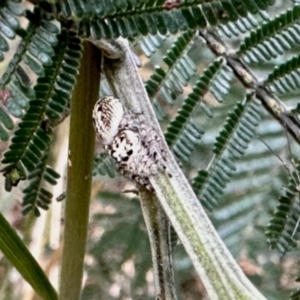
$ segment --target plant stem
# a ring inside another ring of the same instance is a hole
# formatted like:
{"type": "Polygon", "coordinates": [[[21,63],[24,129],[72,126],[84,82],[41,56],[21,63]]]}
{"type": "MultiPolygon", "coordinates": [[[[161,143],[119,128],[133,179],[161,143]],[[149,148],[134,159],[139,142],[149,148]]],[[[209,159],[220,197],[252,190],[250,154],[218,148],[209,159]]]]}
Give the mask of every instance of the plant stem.
{"type": "Polygon", "coordinates": [[[140,201],[144,219],[146,225],[150,243],[152,258],[156,291],[156,299],[164,299],[175,300],[177,299],[174,279],[174,275],[172,259],[172,253],[170,237],[170,233],[171,227],[169,221],[160,204],[153,193],[141,188],[140,189],[140,201]]]}
{"type": "Polygon", "coordinates": [[[193,263],[196,270],[204,284],[209,299],[248,300],[261,300],[265,299],[246,277],[235,261],[211,224],[204,210],[198,201],[195,201],[192,191],[186,184],[173,163],[172,168],[172,178],[168,178],[164,173],[149,179],[150,180],[164,209],[193,263]]]}
{"type": "Polygon", "coordinates": [[[91,191],[92,171],[92,167],[94,152],[95,135],[92,123],[92,111],[99,94],[101,53],[96,47],[89,43],[85,43],[83,55],[81,62],[80,72],[78,76],[76,85],[72,96],[69,145],[69,158],[67,188],[67,195],[65,209],[65,221],[64,240],[60,286],[60,292],[59,299],[64,300],[76,300],[80,299],[82,283],[83,265],[88,225],[89,205],[91,191]]]}

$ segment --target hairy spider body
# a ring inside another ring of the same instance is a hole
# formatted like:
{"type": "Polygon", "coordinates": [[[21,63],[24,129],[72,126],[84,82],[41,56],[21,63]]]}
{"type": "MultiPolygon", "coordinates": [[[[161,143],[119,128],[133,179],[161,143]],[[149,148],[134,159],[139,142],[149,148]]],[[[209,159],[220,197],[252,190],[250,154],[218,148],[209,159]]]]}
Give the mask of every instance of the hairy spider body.
{"type": "Polygon", "coordinates": [[[136,115],[125,113],[122,105],[119,99],[109,96],[99,100],[95,105],[93,113],[93,118],[94,126],[98,136],[102,141],[105,147],[116,162],[118,171],[126,177],[134,180],[148,189],[153,190],[149,181],[149,177],[155,175],[161,170],[165,169],[166,156],[162,146],[161,140],[153,128],[145,124],[142,115],[136,115]]]}

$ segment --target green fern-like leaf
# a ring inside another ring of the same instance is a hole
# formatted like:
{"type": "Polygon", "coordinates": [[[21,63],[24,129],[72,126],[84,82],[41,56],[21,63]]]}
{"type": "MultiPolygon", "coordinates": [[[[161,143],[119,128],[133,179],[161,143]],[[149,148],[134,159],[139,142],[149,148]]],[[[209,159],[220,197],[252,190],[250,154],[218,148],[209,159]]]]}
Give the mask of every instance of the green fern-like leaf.
{"type": "Polygon", "coordinates": [[[190,47],[194,37],[195,32],[191,31],[187,31],[178,38],[174,43],[172,47],[163,58],[164,63],[169,67],[167,72],[161,67],[156,67],[155,71],[146,84],[146,89],[148,93],[149,97],[155,99],[158,92],[161,92],[164,97],[168,103],[173,103],[173,101],[179,93],[183,92],[182,85],[186,86],[191,76],[195,74],[196,70],[195,64],[192,62],[187,53],[190,47]]]}
{"type": "Polygon", "coordinates": [[[17,117],[21,117],[28,106],[28,101],[34,98],[34,92],[31,87],[32,84],[28,76],[25,68],[28,68],[33,72],[39,76],[44,76],[44,67],[52,64],[52,57],[54,53],[53,47],[57,44],[57,39],[56,37],[59,32],[59,28],[50,21],[44,20],[42,18],[39,10],[35,8],[34,12],[27,11],[26,16],[29,22],[26,32],[23,28],[19,28],[16,32],[22,39],[0,80],[0,90],[6,90],[10,92],[10,96],[7,100],[6,106],[10,113],[17,117]]]}
{"type": "Polygon", "coordinates": [[[149,36],[144,36],[139,38],[138,41],[138,43],[143,52],[147,57],[151,57],[154,52],[155,54],[156,49],[162,46],[163,42],[164,39],[165,41],[165,37],[157,35],[147,35],[149,36]]]}
{"type": "MultiPolygon", "coordinates": [[[[228,93],[231,87],[231,83],[233,78],[233,74],[231,69],[227,66],[223,65],[218,73],[214,78],[214,79],[209,87],[210,92],[214,95],[217,101],[221,103],[224,99],[225,97],[228,93]]],[[[205,107],[203,107],[203,110],[205,110],[205,107]]]]}
{"type": "MultiPolygon", "coordinates": [[[[121,36],[131,38],[140,35],[155,35],[159,34],[164,35],[168,33],[175,34],[179,31],[184,31],[188,29],[204,28],[210,25],[214,26],[220,23],[224,23],[237,20],[238,16],[247,16],[248,12],[255,11],[252,6],[246,5],[239,0],[220,1],[200,0],[187,1],[171,3],[163,1],[141,1],[127,2],[126,0],[114,1],[109,0],[104,2],[97,1],[96,6],[94,2],[90,0],[78,2],[73,0],[62,1],[61,14],[64,19],[72,20],[76,26],[79,34],[87,37],[91,36],[96,39],[104,38],[109,39],[121,36]]],[[[269,6],[273,4],[273,1],[266,1],[252,0],[259,9],[264,10],[269,6]]],[[[55,10],[57,13],[57,6],[55,10]]]]}
{"type": "MultiPolygon", "coordinates": [[[[4,155],[2,163],[7,164],[2,171],[8,180],[10,180],[10,174],[19,174],[19,179],[24,179],[25,175],[24,169],[30,174],[35,170],[47,151],[52,137],[53,127],[68,114],[69,108],[69,102],[79,65],[79,61],[82,49],[80,40],[71,34],[64,31],[59,36],[60,45],[55,49],[56,51],[54,62],[51,66],[45,68],[45,76],[38,79],[38,84],[34,87],[35,93],[35,100],[31,100],[29,108],[24,116],[17,129],[11,142],[9,149],[4,155]]],[[[8,183],[7,186],[17,185],[18,180],[14,180],[12,183],[8,183]]]]}
{"type": "Polygon", "coordinates": [[[276,17],[272,20],[267,22],[251,33],[249,37],[247,37],[241,45],[238,53],[246,56],[244,57],[250,61],[257,62],[263,60],[270,60],[271,58],[275,58],[291,48],[300,42],[298,31],[297,22],[300,17],[300,6],[295,6],[291,9],[276,17]]]}
{"type": "Polygon", "coordinates": [[[7,141],[9,137],[7,130],[11,130],[14,128],[14,124],[8,113],[7,113],[5,109],[0,106],[0,140],[5,141],[7,141]]]}
{"type": "Polygon", "coordinates": [[[60,176],[53,170],[47,165],[47,161],[48,153],[45,154],[40,163],[36,167],[35,171],[31,173],[28,177],[29,184],[23,191],[24,195],[22,204],[23,208],[22,212],[25,216],[29,211],[33,210],[35,215],[39,217],[40,213],[38,207],[47,210],[51,201],[53,196],[51,192],[48,191],[45,185],[46,182],[54,186],[57,182],[56,181],[60,176]]]}
{"type": "Polygon", "coordinates": [[[272,73],[268,75],[268,77],[266,81],[266,84],[270,84],[274,91],[275,91],[281,94],[291,92],[300,87],[299,79],[299,75],[300,71],[299,72],[300,62],[300,55],[299,55],[292,58],[276,67],[272,73]]]}
{"type": "Polygon", "coordinates": [[[249,17],[238,19],[237,21],[226,24],[219,26],[219,28],[220,32],[224,34],[228,37],[231,38],[235,36],[240,33],[244,33],[258,26],[258,22],[257,22],[256,18],[251,15],[247,16],[249,17]]]}
{"type": "Polygon", "coordinates": [[[298,174],[300,170],[300,166],[299,161],[297,165],[295,171],[291,173],[289,179],[289,183],[284,195],[279,198],[279,202],[267,228],[266,234],[269,243],[273,249],[276,248],[281,252],[285,253],[297,245],[296,241],[300,239],[299,217],[300,215],[300,195],[298,189],[299,189],[298,174]]]}
{"type": "Polygon", "coordinates": [[[24,10],[21,5],[19,5],[13,1],[9,0],[7,1],[2,1],[0,5],[0,62],[4,60],[4,52],[7,52],[9,49],[9,44],[7,40],[5,39],[8,39],[13,40],[16,36],[16,32],[19,28],[20,26],[18,17],[22,16],[24,12],[24,10]]]}
{"type": "Polygon", "coordinates": [[[253,100],[251,95],[247,95],[247,100],[245,104],[238,103],[233,111],[228,116],[225,124],[215,142],[213,151],[215,155],[213,162],[208,171],[200,170],[197,175],[193,180],[192,185],[195,192],[200,200],[207,209],[212,210],[218,206],[218,201],[231,177],[236,169],[235,165],[237,161],[243,155],[255,133],[256,128],[260,121],[260,106],[258,102],[253,100]]]}
{"type": "Polygon", "coordinates": [[[208,90],[216,75],[222,66],[222,60],[216,60],[205,70],[203,74],[194,85],[193,90],[184,101],[182,107],[168,127],[165,136],[168,145],[173,148],[173,150],[177,157],[185,161],[187,161],[191,153],[195,146],[199,141],[204,132],[204,131],[196,122],[192,120],[192,114],[197,104],[201,101],[200,105],[210,117],[212,114],[206,104],[201,99],[208,90]]]}
{"type": "MultiPolygon", "coordinates": [[[[32,83],[28,74],[28,69],[32,72],[39,76],[44,75],[44,66],[53,64],[51,58],[54,54],[53,48],[57,43],[56,36],[60,30],[51,21],[43,20],[39,10],[35,9],[33,12],[27,11],[26,14],[29,24],[26,31],[17,24],[19,15],[25,14],[21,5],[8,0],[7,5],[1,10],[0,17],[7,12],[6,18],[9,18],[10,22],[6,21],[6,26],[11,26],[11,30],[14,30],[15,34],[21,37],[22,39],[9,62],[4,60],[3,65],[3,70],[0,82],[1,99],[0,110],[0,140],[7,140],[9,136],[7,130],[13,130],[13,124],[9,116],[9,113],[16,117],[22,117],[28,106],[28,102],[35,97],[35,93],[32,87],[32,83]],[[15,16],[12,16],[6,11],[8,11],[15,16]]],[[[0,50],[9,50],[9,46],[5,44],[7,40],[1,41],[1,34],[0,36],[0,50]]]]}
{"type": "Polygon", "coordinates": [[[268,21],[270,18],[269,14],[265,11],[261,10],[260,9],[253,1],[244,1],[244,5],[247,6],[247,11],[251,12],[245,17],[241,17],[240,15],[237,20],[224,24],[220,24],[218,27],[219,31],[221,34],[225,34],[227,37],[232,38],[239,35],[240,34],[244,34],[252,30],[253,30],[259,26],[262,20],[268,21]]]}

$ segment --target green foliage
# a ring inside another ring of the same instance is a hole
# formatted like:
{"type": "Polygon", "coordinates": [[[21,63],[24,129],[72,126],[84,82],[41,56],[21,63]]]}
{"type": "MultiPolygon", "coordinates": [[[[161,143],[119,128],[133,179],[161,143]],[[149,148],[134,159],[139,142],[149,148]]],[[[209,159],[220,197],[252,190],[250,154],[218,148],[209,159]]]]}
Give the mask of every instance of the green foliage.
{"type": "MultiPolygon", "coordinates": [[[[35,95],[31,85],[30,79],[27,72],[27,68],[38,75],[44,75],[43,65],[52,65],[51,57],[54,53],[53,47],[58,43],[56,36],[59,30],[55,24],[50,21],[41,19],[41,11],[37,8],[33,12],[27,11],[25,13],[21,6],[9,0],[6,7],[1,8],[1,15],[6,21],[2,28],[2,33],[8,38],[13,39],[17,36],[21,37],[22,39],[12,57],[8,66],[1,76],[0,85],[0,90],[7,92],[7,99],[4,99],[6,108],[14,117],[22,117],[28,106],[28,101],[34,99],[35,95]],[[25,14],[29,24],[26,31],[20,27],[17,17],[25,14]]],[[[0,107],[0,110],[3,117],[1,120],[4,126],[10,131],[13,127],[10,118],[4,108],[0,107]]],[[[9,46],[5,38],[0,36],[1,51],[9,51],[9,46]]],[[[8,136],[1,125],[0,130],[2,132],[1,139],[8,140],[8,136]]]]}
{"type": "Polygon", "coordinates": [[[147,57],[150,58],[153,53],[155,53],[157,47],[158,49],[162,44],[166,37],[157,35],[155,36],[150,35],[146,36],[141,36],[137,38],[139,40],[137,41],[142,50],[147,57]]]}
{"type": "Polygon", "coordinates": [[[162,120],[166,114],[158,100],[158,98],[161,94],[167,103],[172,104],[176,97],[183,92],[183,86],[187,86],[189,81],[196,71],[196,67],[194,63],[189,57],[188,52],[193,42],[196,33],[192,31],[187,31],[180,36],[173,44],[171,48],[167,51],[167,55],[163,56],[163,63],[167,65],[167,71],[164,70],[163,66],[155,66],[155,71],[147,81],[145,86],[148,93],[149,97],[153,99],[153,105],[156,115],[159,120],[162,120]]]}
{"type": "Polygon", "coordinates": [[[10,39],[14,39],[16,35],[16,30],[20,28],[18,17],[23,15],[24,12],[22,8],[19,6],[13,1],[7,1],[7,3],[3,2],[1,3],[0,10],[1,21],[0,34],[0,61],[4,61],[4,52],[6,52],[9,50],[9,46],[7,41],[6,38],[10,39]]]}
{"type": "Polygon", "coordinates": [[[169,125],[165,134],[166,141],[170,147],[172,147],[174,152],[177,157],[185,161],[189,161],[189,158],[196,145],[200,141],[201,137],[204,133],[204,130],[193,120],[191,116],[198,102],[200,102],[200,106],[206,114],[210,117],[212,113],[205,103],[201,99],[208,90],[211,83],[222,66],[222,61],[217,60],[208,67],[194,85],[193,90],[187,97],[174,119],[169,125]]]}
{"type": "Polygon", "coordinates": [[[215,155],[213,162],[208,171],[200,170],[194,179],[192,185],[195,192],[202,203],[207,209],[211,210],[218,206],[218,201],[231,177],[236,170],[235,163],[245,152],[251,140],[255,134],[255,131],[260,122],[260,114],[259,105],[252,99],[252,95],[248,95],[245,104],[238,103],[235,107],[233,111],[229,113],[224,126],[215,142],[213,151],[215,155]]]}
{"type": "Polygon", "coordinates": [[[120,36],[127,37],[134,37],[138,35],[154,35],[158,34],[165,35],[168,33],[175,34],[179,31],[184,31],[188,29],[204,28],[210,25],[215,26],[219,24],[237,20],[239,16],[246,16],[248,12],[252,13],[256,13],[258,8],[265,10],[268,6],[273,4],[273,1],[244,1],[244,3],[236,0],[226,1],[217,1],[195,0],[181,3],[179,2],[153,1],[129,1],[125,0],[117,1],[107,1],[94,3],[94,1],[82,1],[78,3],[72,0],[62,2],[61,13],[64,18],[74,20],[79,34],[85,36],[92,36],[97,39],[102,38],[115,38],[120,36]]]}
{"type": "Polygon", "coordinates": [[[22,39],[17,47],[17,49],[10,61],[8,66],[2,75],[0,82],[0,90],[5,90],[9,92],[9,96],[6,102],[6,107],[10,113],[16,117],[22,117],[28,105],[28,101],[35,98],[35,94],[31,86],[32,84],[28,75],[28,67],[31,73],[32,72],[39,76],[44,76],[44,71],[43,66],[48,66],[52,65],[52,61],[51,56],[55,55],[53,48],[58,42],[57,37],[56,37],[59,32],[57,25],[47,20],[42,20],[40,9],[35,9],[34,12],[26,11],[26,17],[29,23],[26,31],[22,28],[17,28],[15,33],[22,39]]]}
{"type": "MultiPolygon", "coordinates": [[[[6,178],[6,189],[11,191],[11,187],[17,185],[19,181],[28,178],[30,182],[28,187],[25,191],[25,196],[23,202],[24,207],[24,212],[28,212],[29,208],[34,208],[37,215],[38,213],[36,205],[46,208],[48,207],[47,203],[51,198],[51,194],[39,186],[38,181],[45,177],[44,171],[47,171],[46,162],[50,144],[53,136],[53,128],[63,119],[68,115],[70,95],[74,86],[82,50],[80,40],[71,33],[63,31],[57,36],[58,44],[53,51],[54,56],[53,61],[50,65],[44,67],[43,74],[38,80],[34,88],[35,97],[30,100],[28,109],[14,134],[9,149],[5,154],[2,163],[6,165],[2,170],[6,178]],[[34,197],[32,191],[36,191],[36,197],[34,197]]],[[[57,183],[48,176],[46,181],[52,184],[57,183]]]]}
{"type": "Polygon", "coordinates": [[[23,191],[24,196],[23,201],[23,212],[22,210],[23,215],[27,214],[29,211],[33,210],[35,215],[39,217],[40,213],[37,207],[40,207],[46,210],[48,209],[51,202],[53,196],[51,192],[44,188],[44,182],[48,182],[49,184],[54,185],[58,182],[55,181],[61,176],[48,166],[47,165],[47,159],[48,153],[46,152],[44,156],[38,164],[35,169],[28,177],[29,184],[23,191]]]}
{"type": "Polygon", "coordinates": [[[292,92],[296,89],[299,88],[299,80],[298,82],[299,71],[298,71],[300,64],[300,56],[295,56],[297,57],[293,57],[280,65],[276,67],[272,73],[268,75],[268,77],[266,81],[267,84],[271,84],[274,90],[278,93],[283,94],[287,93],[292,92]]]}
{"type": "MultiPolygon", "coordinates": [[[[284,195],[280,196],[277,204],[278,187],[282,184],[279,176],[270,174],[278,164],[270,159],[270,152],[253,140],[257,131],[261,137],[270,143],[270,147],[280,151],[280,130],[262,112],[262,108],[254,92],[237,83],[239,78],[228,62],[228,56],[250,64],[260,72],[261,86],[289,100],[290,94],[299,88],[299,33],[299,5],[275,15],[267,9],[276,1],[248,0],[212,1],[208,0],[176,1],[96,0],[38,1],[41,5],[32,5],[33,10],[25,10],[20,1],[7,0],[0,3],[0,141],[7,141],[11,137],[8,150],[4,155],[2,172],[6,179],[6,188],[8,192],[22,180],[26,180],[27,185],[23,191],[23,214],[32,210],[39,216],[39,208],[48,209],[52,196],[47,186],[55,184],[59,176],[47,163],[55,127],[69,114],[71,96],[75,82],[82,50],[80,38],[86,37],[114,39],[120,36],[128,39],[139,46],[149,58],[150,74],[145,86],[158,118],[166,130],[166,141],[178,159],[184,163],[184,170],[199,199],[208,210],[213,211],[211,217],[227,245],[238,254],[243,250],[252,254],[254,247],[242,241],[245,230],[251,231],[253,241],[256,234],[262,239],[262,234],[268,223],[269,213],[276,208],[267,229],[266,235],[271,247],[287,253],[300,240],[298,175],[293,172],[284,195]],[[221,41],[226,34],[230,51],[216,58],[208,54],[209,45],[199,39],[199,31],[204,29],[221,41]],[[21,119],[14,132],[14,117],[21,119]],[[20,17],[29,23],[25,26],[20,23],[20,17]]],[[[118,193],[112,195],[101,193],[102,201],[112,203],[116,209],[115,214],[94,216],[94,224],[103,222],[106,231],[98,241],[90,244],[89,253],[97,265],[88,269],[88,278],[105,284],[84,287],[83,299],[92,299],[101,293],[105,294],[114,280],[115,275],[125,261],[133,258],[134,254],[148,251],[145,232],[140,228],[141,217],[136,199],[129,201],[118,193]],[[117,262],[110,255],[111,248],[121,253],[117,262]],[[132,223],[127,224],[128,215],[132,216],[132,223]],[[107,224],[107,219],[112,220],[111,226],[107,224]]],[[[137,255],[139,267],[132,285],[132,297],[139,297],[138,290],[146,285],[145,275],[150,267],[149,256],[137,255]]],[[[105,152],[95,156],[93,175],[115,176],[115,165],[105,152]]],[[[256,252],[269,253],[263,242],[256,252]]],[[[110,93],[105,86],[100,93],[110,93]]],[[[293,108],[298,106],[294,101],[289,101],[293,108]]],[[[143,299],[147,299],[147,293],[143,291],[143,299]]]]}
{"type": "Polygon", "coordinates": [[[278,56],[289,50],[296,45],[299,44],[299,40],[297,22],[300,16],[300,6],[294,6],[293,8],[264,24],[256,30],[252,32],[249,37],[245,38],[244,42],[240,45],[239,54],[246,54],[246,58],[252,61],[257,62],[263,60],[269,60],[278,56]]]}
{"type": "Polygon", "coordinates": [[[52,300],[58,299],[56,292],[50,283],[47,277],[37,262],[26,247],[23,242],[14,230],[3,216],[4,215],[0,214],[0,225],[1,229],[0,234],[0,247],[1,251],[20,273],[43,299],[52,300]]]}
{"type": "Polygon", "coordinates": [[[177,95],[183,92],[182,85],[186,87],[191,77],[196,73],[196,68],[194,64],[189,57],[187,53],[195,36],[195,32],[191,31],[188,31],[183,34],[176,40],[172,46],[172,48],[168,50],[167,55],[163,57],[163,61],[168,67],[167,73],[162,67],[157,66],[154,72],[149,79],[146,84],[146,89],[148,93],[149,97],[155,99],[158,93],[159,92],[163,94],[165,100],[169,103],[173,103],[173,101],[177,95]]]}
{"type": "Polygon", "coordinates": [[[103,175],[107,175],[112,178],[115,177],[116,170],[114,161],[113,160],[108,154],[107,152],[103,152],[101,153],[95,157],[94,161],[93,170],[93,176],[98,175],[96,174],[103,175]]]}
{"type": "Polygon", "coordinates": [[[269,243],[272,248],[277,248],[279,251],[284,253],[297,246],[297,242],[296,241],[300,239],[299,216],[300,216],[299,187],[299,174],[300,166],[298,163],[296,170],[290,174],[288,187],[285,189],[285,193],[279,198],[279,202],[267,228],[266,234],[269,243]]]}

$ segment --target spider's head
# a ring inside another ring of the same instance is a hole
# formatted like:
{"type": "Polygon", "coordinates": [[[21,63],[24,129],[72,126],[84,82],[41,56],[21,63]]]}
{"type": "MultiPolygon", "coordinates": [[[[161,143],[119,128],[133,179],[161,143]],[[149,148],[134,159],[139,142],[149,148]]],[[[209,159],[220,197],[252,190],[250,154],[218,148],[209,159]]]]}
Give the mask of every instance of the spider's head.
{"type": "Polygon", "coordinates": [[[118,133],[118,128],[124,114],[123,106],[119,99],[115,98],[111,96],[107,96],[103,98],[98,100],[95,105],[93,111],[93,121],[96,132],[98,136],[102,141],[104,145],[110,145],[113,141],[115,137],[118,133]]]}

